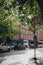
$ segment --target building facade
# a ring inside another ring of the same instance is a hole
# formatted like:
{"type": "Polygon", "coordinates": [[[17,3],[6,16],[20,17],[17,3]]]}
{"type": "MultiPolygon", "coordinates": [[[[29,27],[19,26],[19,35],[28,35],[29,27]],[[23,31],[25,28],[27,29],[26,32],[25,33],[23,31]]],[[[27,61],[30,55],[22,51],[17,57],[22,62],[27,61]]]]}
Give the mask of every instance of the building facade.
{"type": "Polygon", "coordinates": [[[20,28],[20,33],[15,36],[14,35],[14,39],[18,39],[17,40],[21,39],[26,40],[33,39],[33,32],[31,30],[30,32],[27,26],[27,25],[22,23],[22,24],[16,26],[20,28]]]}
{"type": "MultiPolygon", "coordinates": [[[[29,30],[26,24],[21,24],[16,26],[19,28],[20,28],[20,33],[15,36],[14,35],[14,39],[19,40],[21,39],[26,40],[33,40],[34,39],[34,35],[32,31],[29,30]]],[[[43,29],[36,31],[37,39],[38,40],[43,40],[43,29]]]]}

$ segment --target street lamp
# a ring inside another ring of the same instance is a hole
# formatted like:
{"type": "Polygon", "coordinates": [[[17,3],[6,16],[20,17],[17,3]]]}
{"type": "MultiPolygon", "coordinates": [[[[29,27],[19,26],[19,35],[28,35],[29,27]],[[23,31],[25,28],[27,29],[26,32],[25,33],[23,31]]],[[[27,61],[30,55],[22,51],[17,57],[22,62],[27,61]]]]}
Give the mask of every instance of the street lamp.
{"type": "Polygon", "coordinates": [[[36,16],[32,18],[29,14],[28,18],[30,19],[34,19],[34,58],[32,59],[36,60],[37,58],[36,57],[36,53],[37,41],[37,37],[35,33],[36,33],[36,27],[37,29],[39,25],[39,21],[37,17],[36,16]]]}
{"type": "Polygon", "coordinates": [[[36,28],[40,27],[39,26],[39,22],[40,23],[37,16],[35,16],[34,19],[34,58],[32,59],[37,60],[36,56],[36,52],[37,42],[37,35],[35,34],[36,32],[36,28]]]}

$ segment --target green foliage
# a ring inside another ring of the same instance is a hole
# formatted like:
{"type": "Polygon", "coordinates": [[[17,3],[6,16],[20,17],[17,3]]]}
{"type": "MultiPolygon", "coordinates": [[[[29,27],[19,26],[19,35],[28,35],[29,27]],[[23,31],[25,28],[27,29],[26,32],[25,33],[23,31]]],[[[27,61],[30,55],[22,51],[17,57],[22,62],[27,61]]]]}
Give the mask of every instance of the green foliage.
{"type": "Polygon", "coordinates": [[[43,24],[43,19],[41,19],[41,13],[40,8],[36,0],[0,0],[0,35],[3,37],[10,36],[11,37],[19,33],[20,31],[20,29],[16,28],[15,25],[21,23],[22,22],[26,22],[27,23],[29,28],[33,30],[34,26],[34,20],[32,18],[31,20],[27,17],[30,16],[33,18],[35,16],[36,16],[40,19],[41,23],[39,23],[43,26],[42,22],[43,24]]]}
{"type": "Polygon", "coordinates": [[[40,25],[42,24],[41,13],[41,11],[37,1],[35,0],[30,0],[26,1],[26,2],[22,7],[22,9],[20,13],[20,15],[22,11],[22,15],[23,14],[25,15],[21,16],[21,18],[23,22],[27,22],[29,29],[33,30],[34,28],[34,22],[33,18],[36,16],[40,21],[41,24],[40,25]],[[28,16],[31,16],[31,18],[30,20],[28,16]]]}
{"type": "Polygon", "coordinates": [[[14,9],[13,4],[14,0],[0,0],[0,4],[1,2],[0,7],[0,35],[3,39],[4,38],[8,36],[12,37],[13,36],[18,34],[19,33],[19,29],[17,28],[16,30],[15,24],[19,24],[20,23],[20,19],[18,17],[18,8],[16,6],[14,9]]]}

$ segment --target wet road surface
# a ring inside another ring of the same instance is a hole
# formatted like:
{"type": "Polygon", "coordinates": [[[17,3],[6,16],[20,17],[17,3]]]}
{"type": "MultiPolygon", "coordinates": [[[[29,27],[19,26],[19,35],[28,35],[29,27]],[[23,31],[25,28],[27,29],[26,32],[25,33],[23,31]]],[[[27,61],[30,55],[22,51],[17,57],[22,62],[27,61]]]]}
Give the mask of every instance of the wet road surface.
{"type": "Polygon", "coordinates": [[[25,54],[25,53],[28,49],[24,50],[15,50],[17,51],[13,50],[10,50],[10,52],[4,52],[0,53],[0,57],[2,57],[12,55],[24,54],[25,54]]]}

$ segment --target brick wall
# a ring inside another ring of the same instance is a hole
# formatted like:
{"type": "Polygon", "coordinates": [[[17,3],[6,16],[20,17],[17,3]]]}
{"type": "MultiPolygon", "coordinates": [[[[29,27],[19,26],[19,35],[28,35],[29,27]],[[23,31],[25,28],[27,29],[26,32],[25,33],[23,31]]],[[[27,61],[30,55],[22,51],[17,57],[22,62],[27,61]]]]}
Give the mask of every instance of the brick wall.
{"type": "Polygon", "coordinates": [[[43,29],[42,29],[38,31],[38,40],[43,40],[43,29]]]}
{"type": "MultiPolygon", "coordinates": [[[[16,26],[20,28],[20,34],[17,35],[13,38],[17,40],[20,39],[29,39],[27,40],[32,39],[33,39],[34,35],[32,31],[29,31],[26,25],[21,25],[23,24],[16,26]]],[[[43,30],[39,30],[36,32],[37,38],[39,40],[43,40],[43,30]],[[38,33],[37,34],[37,32],[38,32],[38,33]]]]}

